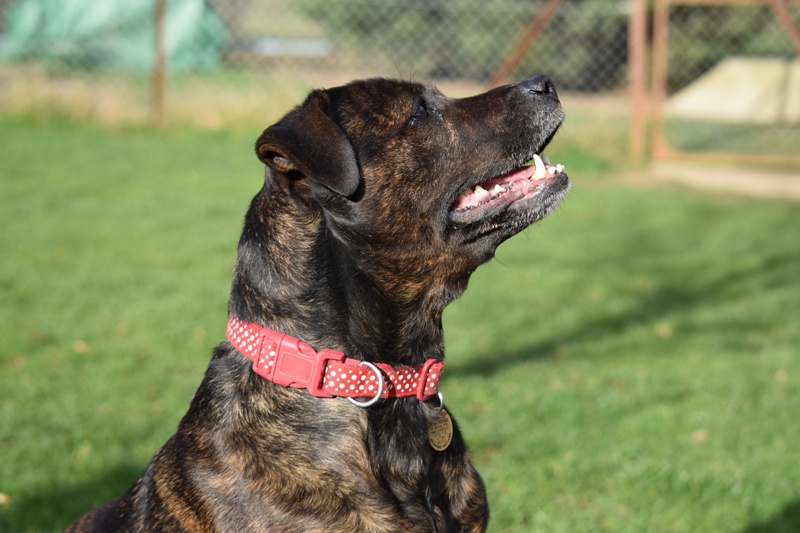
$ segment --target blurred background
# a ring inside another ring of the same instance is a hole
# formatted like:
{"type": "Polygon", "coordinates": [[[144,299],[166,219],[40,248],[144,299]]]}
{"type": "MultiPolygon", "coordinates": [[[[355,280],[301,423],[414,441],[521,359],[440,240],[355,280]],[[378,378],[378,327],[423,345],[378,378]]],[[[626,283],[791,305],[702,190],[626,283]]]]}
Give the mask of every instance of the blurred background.
{"type": "Polygon", "coordinates": [[[800,114],[800,38],[795,1],[678,1],[657,3],[625,0],[488,0],[293,0],[134,0],[122,3],[84,0],[1,0],[0,106],[17,111],[51,112],[111,124],[151,122],[218,127],[234,124],[262,125],[276,118],[310,88],[332,86],[361,77],[384,76],[434,81],[448,93],[466,94],[543,72],[552,76],[570,109],[603,125],[592,127],[595,143],[635,133],[635,154],[711,153],[797,161],[800,114]],[[643,126],[652,117],[654,130],[647,138],[643,126]]]}
{"type": "Polygon", "coordinates": [[[264,173],[251,148],[260,131],[298,104],[310,89],[330,87],[358,78],[384,76],[435,83],[445,94],[461,97],[543,73],[554,79],[568,118],[547,153],[567,167],[574,189],[556,214],[500,247],[497,259],[477,271],[466,294],[445,315],[448,361],[443,383],[448,408],[457,416],[487,486],[493,513],[490,531],[800,532],[800,73],[800,1],[781,0],[0,0],[0,390],[0,531],[60,531],[84,511],[122,493],[175,428],[202,376],[212,347],[224,337],[227,295],[242,216],[264,173]]]}
{"type": "Polygon", "coordinates": [[[795,1],[696,1],[652,2],[620,0],[489,0],[340,0],[136,0],[124,4],[83,0],[3,0],[0,4],[0,81],[0,105],[9,110],[64,114],[109,124],[153,122],[217,127],[251,121],[256,116],[272,121],[311,87],[327,87],[370,75],[434,81],[447,92],[461,95],[544,72],[557,80],[559,90],[572,112],[595,115],[589,144],[632,136],[634,156],[686,153],[718,153],[740,156],[745,149],[758,159],[797,159],[800,112],[800,38],[795,1]]]}

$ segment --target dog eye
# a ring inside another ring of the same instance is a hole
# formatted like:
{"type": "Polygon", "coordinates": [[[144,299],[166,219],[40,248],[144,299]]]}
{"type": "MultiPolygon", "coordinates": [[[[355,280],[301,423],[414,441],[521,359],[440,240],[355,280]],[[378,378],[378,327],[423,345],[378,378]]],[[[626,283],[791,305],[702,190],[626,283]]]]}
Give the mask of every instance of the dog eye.
{"type": "Polygon", "coordinates": [[[419,103],[416,108],[413,114],[412,114],[410,122],[414,123],[422,121],[428,118],[429,114],[428,110],[424,103],[419,103]]]}

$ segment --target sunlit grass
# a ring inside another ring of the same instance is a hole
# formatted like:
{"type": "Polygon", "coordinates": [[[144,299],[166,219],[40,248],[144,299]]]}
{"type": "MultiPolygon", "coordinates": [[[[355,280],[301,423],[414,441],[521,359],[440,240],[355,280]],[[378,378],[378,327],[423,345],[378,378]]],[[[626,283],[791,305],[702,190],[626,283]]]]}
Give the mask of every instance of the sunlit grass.
{"type": "MultiPolygon", "coordinates": [[[[555,215],[500,247],[496,260],[478,270],[465,296],[445,313],[447,364],[442,387],[448,407],[460,423],[488,488],[494,532],[787,532],[800,530],[800,353],[800,246],[800,205],[708,196],[670,189],[624,188],[592,171],[612,168],[612,161],[570,141],[568,128],[554,144],[550,159],[564,163],[574,179],[574,190],[555,215]]],[[[0,531],[58,531],[90,507],[120,494],[174,430],[205,370],[213,346],[223,339],[228,289],[243,213],[261,183],[262,169],[251,150],[258,128],[226,132],[136,129],[107,130],[60,121],[0,117],[3,142],[0,164],[0,378],[0,531]]]]}

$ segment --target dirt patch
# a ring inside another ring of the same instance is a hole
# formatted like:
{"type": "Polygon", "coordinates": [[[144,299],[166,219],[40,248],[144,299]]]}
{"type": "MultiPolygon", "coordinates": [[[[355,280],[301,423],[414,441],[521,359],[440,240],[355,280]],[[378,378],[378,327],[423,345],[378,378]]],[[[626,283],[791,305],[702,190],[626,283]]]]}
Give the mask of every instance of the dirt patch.
{"type": "Polygon", "coordinates": [[[642,184],[649,183],[673,183],[696,189],[741,196],[794,201],[800,201],[800,169],[793,171],[782,171],[767,169],[715,166],[684,163],[658,162],[641,171],[631,173],[625,177],[625,182],[642,184]]]}

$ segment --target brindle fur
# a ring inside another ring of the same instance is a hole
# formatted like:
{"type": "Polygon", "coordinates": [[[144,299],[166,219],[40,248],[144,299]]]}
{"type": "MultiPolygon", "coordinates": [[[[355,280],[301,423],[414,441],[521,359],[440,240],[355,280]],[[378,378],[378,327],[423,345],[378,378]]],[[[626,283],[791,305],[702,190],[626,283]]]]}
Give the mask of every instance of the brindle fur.
{"type": "MultiPolygon", "coordinates": [[[[431,87],[402,81],[370,80],[311,94],[306,101],[261,135],[255,149],[266,166],[265,182],[246,215],[230,297],[229,313],[299,338],[318,349],[331,348],[361,359],[413,366],[443,355],[442,311],[465,290],[470,273],[489,259],[502,241],[549,213],[568,189],[566,176],[540,195],[535,204],[468,225],[450,222],[447,209],[465,188],[519,166],[548,142],[564,117],[552,86],[538,78],[466,99],[449,99],[431,87]]],[[[412,397],[385,401],[363,410],[342,399],[315,399],[307,391],[277,386],[252,373],[250,362],[225,341],[215,348],[208,370],[174,436],[161,449],[125,495],[82,517],[69,531],[133,531],[406,532],[485,531],[488,515],[485,492],[456,426],[451,445],[441,453],[433,450],[425,437],[434,409],[412,397]]]]}

